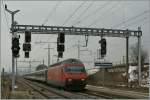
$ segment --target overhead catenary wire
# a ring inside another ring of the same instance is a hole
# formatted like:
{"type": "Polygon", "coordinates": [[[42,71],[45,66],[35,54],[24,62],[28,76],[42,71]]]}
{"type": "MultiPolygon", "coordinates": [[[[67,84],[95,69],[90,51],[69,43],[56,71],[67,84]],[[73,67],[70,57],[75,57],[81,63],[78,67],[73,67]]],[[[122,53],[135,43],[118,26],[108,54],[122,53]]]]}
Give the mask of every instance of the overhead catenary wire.
{"type": "MultiPolygon", "coordinates": [[[[105,7],[105,5],[109,4],[111,2],[108,2],[103,5],[102,6],[102,7],[98,7],[100,8],[96,9],[94,13],[95,13],[101,8],[101,9],[105,7]]],[[[94,2],[91,2],[86,8],[84,11],[86,11],[84,13],[92,6],[94,2]]],[[[76,19],[80,18],[83,14],[82,12],[76,19]]],[[[72,24],[75,25],[77,23],[72,24]]],[[[78,9],[80,7],[79,5],[78,9]]],[[[84,3],[84,2],[83,1],[83,3],[84,3]]],[[[82,4],[81,3],[81,5],[82,5],[82,4]]],[[[76,11],[76,10],[75,9],[75,11],[76,11]]],[[[73,14],[74,14],[74,13],[73,12],[73,14]]]]}
{"type": "MultiPolygon", "coordinates": [[[[74,11],[71,15],[70,13],[70,15],[65,21],[63,24],[63,25],[67,23],[74,15],[86,2],[87,1],[83,1],[74,11]]],[[[73,37],[68,40],[69,41],[71,40],[76,38],[73,37]]]]}
{"type": "MultiPolygon", "coordinates": [[[[42,24],[43,25],[45,25],[53,14],[56,10],[57,8],[61,3],[61,1],[58,1],[50,12],[42,24]]],[[[35,40],[39,40],[40,39],[36,39],[39,37],[38,35],[35,40]]],[[[39,52],[38,51],[38,50],[37,48],[35,53],[39,52]]],[[[48,41],[48,40],[47,39],[47,41],[48,41]]],[[[45,44],[44,43],[44,45],[45,45],[45,44]]],[[[40,47],[39,46],[39,48],[40,48],[40,47]]]]}
{"type": "Polygon", "coordinates": [[[146,14],[146,12],[147,14],[149,10],[146,10],[142,12],[143,13],[137,14],[137,15],[130,18],[118,24],[113,26],[112,28],[114,28],[126,23],[133,20],[137,19],[137,18],[142,16],[146,14]]]}
{"type": "Polygon", "coordinates": [[[42,25],[45,25],[52,16],[53,14],[56,10],[59,5],[60,5],[61,1],[58,1],[51,11],[50,11],[48,15],[43,22],[42,25]]]}
{"type": "Polygon", "coordinates": [[[68,18],[64,21],[63,25],[67,24],[67,23],[74,15],[86,2],[87,1],[83,1],[74,11],[74,12],[70,14],[68,18]]]}
{"type": "MultiPolygon", "coordinates": [[[[99,20],[103,20],[104,19],[109,15],[105,16],[101,16],[105,14],[101,14],[98,18],[98,19],[95,20],[90,24],[87,26],[89,27],[99,22],[99,20]],[[104,17],[102,18],[99,17],[104,17]]],[[[107,12],[107,13],[113,10],[113,9],[118,7],[121,2],[119,0],[119,2],[113,5],[111,6],[113,7],[111,7],[105,11],[104,12],[104,13],[107,12]]],[[[111,14],[114,12],[110,13],[111,14]]]]}
{"type": "Polygon", "coordinates": [[[107,2],[103,4],[103,5],[99,7],[94,11],[91,13],[90,13],[75,23],[73,24],[75,25],[79,24],[84,21],[86,20],[97,13],[111,3],[110,2],[110,1],[107,2]]]}
{"type": "MultiPolygon", "coordinates": [[[[124,28],[135,25],[135,24],[143,21],[147,19],[147,17],[142,18],[137,20],[135,20],[135,22],[128,24],[127,25],[122,28],[124,28]]],[[[122,26],[121,24],[120,26],[122,26]]]]}
{"type": "MultiPolygon", "coordinates": [[[[80,20],[83,15],[93,6],[94,2],[95,1],[91,1],[89,4],[83,11],[76,19],[76,20],[80,20]]],[[[76,23],[73,24],[73,25],[74,26],[76,23]]]]}

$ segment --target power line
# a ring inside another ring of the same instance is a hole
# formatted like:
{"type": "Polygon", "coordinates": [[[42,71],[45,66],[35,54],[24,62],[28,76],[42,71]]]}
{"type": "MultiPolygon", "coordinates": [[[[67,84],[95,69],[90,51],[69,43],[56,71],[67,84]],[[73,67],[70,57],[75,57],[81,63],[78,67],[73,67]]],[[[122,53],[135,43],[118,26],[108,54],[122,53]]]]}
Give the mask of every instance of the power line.
{"type": "Polygon", "coordinates": [[[144,17],[144,18],[137,20],[136,21],[136,22],[131,23],[133,24],[129,24],[123,27],[123,28],[135,25],[135,23],[141,22],[147,19],[147,17],[144,17]]]}
{"type": "Polygon", "coordinates": [[[45,20],[44,21],[42,25],[45,25],[53,14],[56,10],[58,6],[61,2],[62,1],[58,1],[54,7],[49,13],[45,20]]]}
{"type": "MultiPolygon", "coordinates": [[[[50,12],[49,14],[44,21],[42,25],[44,25],[48,22],[49,18],[53,15],[54,11],[56,11],[56,10],[58,6],[62,1],[58,1],[54,7],[50,12]]],[[[37,36],[35,40],[39,40],[40,39],[36,39],[40,36],[37,36]]],[[[36,53],[38,50],[39,49],[36,49],[36,53]]]]}
{"type": "MultiPolygon", "coordinates": [[[[92,6],[94,3],[92,0],[90,4],[89,2],[89,4],[85,9],[76,19],[79,20],[83,15],[84,14],[88,11],[91,6],[92,8],[92,6]]],[[[75,25],[75,24],[76,23],[72,24],[75,25]]]]}
{"type": "MultiPolygon", "coordinates": [[[[44,25],[48,22],[49,18],[53,15],[54,11],[56,11],[56,10],[58,6],[61,2],[62,1],[58,1],[52,10],[51,10],[49,14],[44,21],[42,25],[44,25]]],[[[39,40],[40,39],[36,39],[39,37],[38,35],[35,40],[39,40]]],[[[37,50],[38,50],[38,49],[37,48],[37,50]]]]}
{"type": "Polygon", "coordinates": [[[137,19],[137,18],[142,16],[147,13],[148,13],[149,10],[145,10],[145,11],[137,15],[130,18],[125,21],[122,22],[118,24],[113,26],[112,28],[114,28],[126,23],[133,20],[137,19]]]}
{"type": "Polygon", "coordinates": [[[63,25],[65,25],[73,16],[82,6],[87,2],[85,1],[83,1],[74,11],[64,22],[63,25]]]}
{"type": "MultiPolygon", "coordinates": [[[[113,6],[105,11],[104,12],[104,13],[107,12],[107,13],[111,11],[115,8],[118,7],[116,6],[120,4],[120,2],[116,3],[118,4],[111,5],[113,6]]],[[[94,20],[88,27],[92,26],[92,25],[97,23],[97,21],[98,23],[100,19],[101,20],[105,18],[106,18],[106,16],[102,16],[103,18],[98,17],[98,19],[94,20]]],[[[103,15],[104,15],[104,14],[100,14],[103,15]]],[[[112,13],[113,13],[113,12],[112,11],[112,13]]],[[[110,14],[111,14],[111,13],[110,12],[110,14]]]]}
{"type": "Polygon", "coordinates": [[[78,22],[74,23],[76,25],[88,19],[89,17],[94,15],[98,12],[104,8],[109,4],[110,4],[110,1],[107,2],[101,6],[96,9],[96,10],[91,13],[90,13],[86,16],[79,20],[78,22]]]}
{"type": "MultiPolygon", "coordinates": [[[[87,2],[85,1],[83,1],[74,11],[68,18],[69,19],[65,19],[67,20],[63,23],[63,25],[68,22],[79,9],[87,2]]],[[[76,38],[73,37],[72,39],[69,39],[69,41],[76,38]]]]}

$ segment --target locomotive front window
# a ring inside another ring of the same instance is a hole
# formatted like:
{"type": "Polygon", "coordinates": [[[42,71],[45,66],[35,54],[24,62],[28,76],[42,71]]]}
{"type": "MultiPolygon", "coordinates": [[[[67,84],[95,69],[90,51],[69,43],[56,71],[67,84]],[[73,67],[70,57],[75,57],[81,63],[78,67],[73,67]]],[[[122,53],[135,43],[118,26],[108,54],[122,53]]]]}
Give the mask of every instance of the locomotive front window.
{"type": "Polygon", "coordinates": [[[85,68],[83,67],[79,67],[73,66],[71,67],[67,67],[65,68],[65,72],[74,72],[72,73],[77,72],[85,72],[85,68]]]}

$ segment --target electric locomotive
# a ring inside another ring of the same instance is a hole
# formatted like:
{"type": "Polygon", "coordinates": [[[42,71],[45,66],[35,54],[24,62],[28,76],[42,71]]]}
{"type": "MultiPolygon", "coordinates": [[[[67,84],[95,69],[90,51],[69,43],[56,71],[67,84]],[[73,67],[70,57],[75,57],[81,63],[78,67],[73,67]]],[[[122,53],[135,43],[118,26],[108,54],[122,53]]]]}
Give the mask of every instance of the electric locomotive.
{"type": "Polygon", "coordinates": [[[79,60],[77,59],[69,59],[62,61],[49,66],[47,69],[36,71],[25,75],[25,79],[26,78],[34,80],[42,81],[54,86],[61,87],[68,90],[83,90],[85,88],[86,84],[87,75],[84,64],[79,60]]]}

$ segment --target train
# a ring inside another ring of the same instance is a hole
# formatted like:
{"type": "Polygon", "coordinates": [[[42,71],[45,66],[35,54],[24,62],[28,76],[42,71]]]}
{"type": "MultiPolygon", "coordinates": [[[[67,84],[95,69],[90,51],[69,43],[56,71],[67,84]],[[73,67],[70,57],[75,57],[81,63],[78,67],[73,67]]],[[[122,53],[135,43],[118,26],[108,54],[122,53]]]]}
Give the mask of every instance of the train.
{"type": "Polygon", "coordinates": [[[32,72],[24,75],[24,78],[38,81],[44,82],[50,85],[62,88],[68,90],[83,90],[85,87],[87,83],[87,75],[84,64],[79,59],[75,59],[71,58],[69,59],[67,59],[63,61],[56,63],[53,64],[44,69],[32,72]]]}

